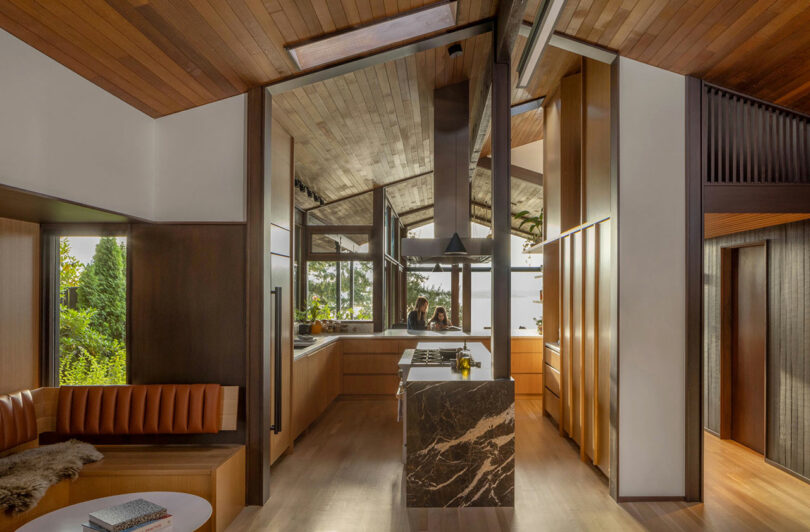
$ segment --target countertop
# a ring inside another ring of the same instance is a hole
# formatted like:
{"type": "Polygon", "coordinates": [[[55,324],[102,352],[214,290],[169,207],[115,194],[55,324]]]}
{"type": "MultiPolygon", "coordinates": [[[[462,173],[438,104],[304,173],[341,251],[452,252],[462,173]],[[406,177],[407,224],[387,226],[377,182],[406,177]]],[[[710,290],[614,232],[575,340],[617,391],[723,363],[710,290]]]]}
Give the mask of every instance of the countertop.
{"type": "MultiPolygon", "coordinates": [[[[414,331],[403,329],[390,329],[382,332],[370,333],[329,333],[315,336],[316,342],[308,347],[294,349],[294,359],[306,356],[343,338],[360,339],[400,339],[404,340],[417,338],[491,338],[491,330],[487,329],[478,330],[467,333],[460,331],[414,331]]],[[[526,329],[514,329],[510,332],[512,337],[528,337],[541,338],[536,330],[526,329]]]]}
{"type": "MultiPolygon", "coordinates": [[[[481,363],[481,367],[472,367],[468,374],[456,371],[447,366],[411,366],[408,372],[407,382],[421,381],[434,382],[461,381],[481,382],[493,380],[492,357],[488,349],[480,342],[468,342],[467,346],[471,353],[473,360],[481,363]]],[[[464,344],[430,342],[419,342],[416,349],[436,349],[449,346],[460,347],[464,344]]]]}

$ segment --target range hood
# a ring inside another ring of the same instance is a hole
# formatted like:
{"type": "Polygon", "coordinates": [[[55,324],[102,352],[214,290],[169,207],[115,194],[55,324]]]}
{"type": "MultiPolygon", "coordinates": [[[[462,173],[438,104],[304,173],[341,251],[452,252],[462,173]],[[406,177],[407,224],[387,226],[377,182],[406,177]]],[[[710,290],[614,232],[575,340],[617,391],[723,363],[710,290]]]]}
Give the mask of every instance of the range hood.
{"type": "Polygon", "coordinates": [[[464,81],[434,91],[434,235],[433,239],[402,239],[401,253],[412,261],[434,263],[449,263],[482,262],[491,255],[492,241],[488,238],[470,238],[471,181],[470,177],[469,82],[464,81]]]}

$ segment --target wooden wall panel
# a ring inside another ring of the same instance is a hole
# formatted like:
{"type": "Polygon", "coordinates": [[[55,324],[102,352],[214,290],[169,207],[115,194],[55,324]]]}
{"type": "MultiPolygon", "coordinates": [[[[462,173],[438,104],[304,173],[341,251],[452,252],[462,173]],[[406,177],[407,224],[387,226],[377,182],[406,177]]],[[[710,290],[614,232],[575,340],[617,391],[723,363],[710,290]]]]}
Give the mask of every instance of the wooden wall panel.
{"type": "Polygon", "coordinates": [[[543,107],[545,119],[544,123],[543,164],[544,185],[543,190],[544,212],[544,238],[553,239],[559,236],[562,231],[561,190],[562,177],[561,160],[561,103],[559,90],[545,100],[543,107]]]}
{"type": "MultiPolygon", "coordinates": [[[[133,225],[129,241],[130,262],[131,331],[130,348],[131,379],[134,384],[163,383],[198,383],[213,382],[241,387],[240,405],[244,405],[244,390],[246,379],[245,227],[241,225],[167,225],[133,225]]],[[[210,441],[244,442],[244,406],[239,409],[239,428],[235,432],[210,435],[210,441]]]]}
{"type": "Polygon", "coordinates": [[[560,337],[560,243],[556,241],[543,246],[543,332],[545,341],[551,343],[559,343],[560,337]]]}
{"type": "Polygon", "coordinates": [[[561,141],[561,225],[562,232],[568,230],[581,224],[582,206],[582,101],[583,94],[582,85],[582,74],[575,74],[562,79],[560,86],[560,93],[562,110],[560,123],[561,141]]]}
{"type": "Polygon", "coordinates": [[[764,213],[705,213],[704,218],[704,238],[709,239],[731,234],[742,232],[809,219],[810,214],[804,213],[778,213],[774,214],[764,213]]]}
{"type": "Polygon", "coordinates": [[[592,222],[610,216],[610,179],[611,147],[610,84],[611,66],[585,57],[583,63],[583,111],[585,115],[583,123],[584,154],[583,159],[583,223],[592,222]]]}
{"type": "Polygon", "coordinates": [[[0,217],[0,395],[24,389],[39,387],[39,274],[40,268],[39,225],[0,217]]]}
{"type": "Polygon", "coordinates": [[[705,304],[704,325],[704,412],[705,428],[716,433],[720,431],[720,316],[721,312],[720,273],[720,251],[723,246],[768,240],[768,304],[769,322],[768,329],[766,458],[806,478],[810,477],[810,406],[806,399],[810,390],[810,270],[810,222],[802,221],[706,240],[704,244],[704,300],[705,304]]]}

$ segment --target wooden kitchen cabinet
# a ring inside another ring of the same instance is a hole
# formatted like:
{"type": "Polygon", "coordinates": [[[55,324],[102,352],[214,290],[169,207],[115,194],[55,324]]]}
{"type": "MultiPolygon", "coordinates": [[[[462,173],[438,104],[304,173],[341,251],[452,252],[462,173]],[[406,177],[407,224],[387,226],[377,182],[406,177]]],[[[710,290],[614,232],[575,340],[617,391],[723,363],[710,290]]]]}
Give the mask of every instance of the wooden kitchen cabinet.
{"type": "Polygon", "coordinates": [[[514,337],[511,341],[511,373],[515,383],[515,394],[520,397],[534,397],[539,398],[543,393],[543,339],[540,335],[535,337],[514,337]]]}
{"type": "Polygon", "coordinates": [[[341,348],[339,343],[333,343],[307,355],[296,359],[293,363],[292,436],[294,440],[321,415],[341,392],[341,381],[340,362],[341,348]]]}

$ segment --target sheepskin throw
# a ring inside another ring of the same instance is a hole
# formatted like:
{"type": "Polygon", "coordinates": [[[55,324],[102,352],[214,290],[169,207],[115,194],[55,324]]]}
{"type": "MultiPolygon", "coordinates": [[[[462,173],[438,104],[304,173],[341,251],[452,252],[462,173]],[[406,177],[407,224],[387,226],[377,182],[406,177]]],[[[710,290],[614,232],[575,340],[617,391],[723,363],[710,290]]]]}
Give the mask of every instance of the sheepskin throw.
{"type": "Polygon", "coordinates": [[[100,460],[104,457],[94,446],[75,440],[44,446],[23,451],[0,459],[0,511],[15,513],[23,512],[35,506],[44,495],[49,487],[65,479],[76,479],[84,464],[100,460]]]}

